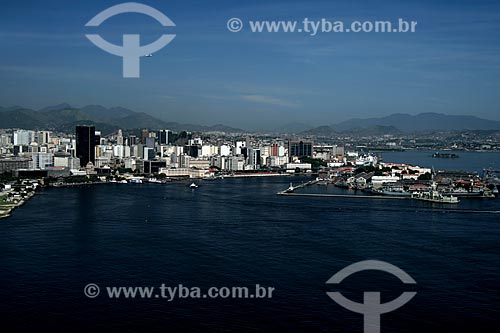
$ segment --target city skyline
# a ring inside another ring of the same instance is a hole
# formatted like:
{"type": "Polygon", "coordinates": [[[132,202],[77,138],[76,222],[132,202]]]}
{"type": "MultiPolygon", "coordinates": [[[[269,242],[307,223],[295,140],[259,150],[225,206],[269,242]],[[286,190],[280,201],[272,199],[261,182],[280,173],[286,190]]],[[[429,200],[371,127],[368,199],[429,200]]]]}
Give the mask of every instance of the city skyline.
{"type": "Polygon", "coordinates": [[[486,1],[469,1],[441,2],[421,1],[402,4],[395,1],[382,1],[374,7],[370,2],[333,4],[326,2],[309,3],[270,1],[248,4],[236,4],[223,1],[213,4],[175,3],[159,1],[144,2],[169,16],[177,25],[167,29],[178,36],[172,43],[152,57],[141,59],[141,79],[134,80],[121,78],[121,59],[98,50],[83,34],[97,30],[112,42],[118,43],[123,33],[140,33],[144,42],[152,42],[164,31],[157,22],[141,15],[127,14],[113,19],[94,30],[84,26],[91,17],[119,1],[91,1],[69,5],[63,1],[30,2],[30,11],[17,4],[8,4],[1,15],[1,39],[5,47],[0,72],[4,79],[0,95],[0,106],[21,105],[36,109],[65,102],[78,107],[90,104],[121,106],[150,114],[165,121],[200,124],[217,124],[254,129],[271,127],[281,118],[313,126],[336,123],[353,118],[379,117],[397,113],[415,114],[429,112],[459,115],[473,115],[498,121],[499,55],[498,39],[500,23],[497,11],[499,5],[486,1]],[[319,34],[315,36],[293,33],[253,33],[247,30],[236,33],[229,32],[226,27],[227,19],[240,16],[243,21],[263,19],[274,20],[329,19],[333,20],[404,19],[418,21],[417,32],[409,34],[360,33],[356,34],[319,34]]]}

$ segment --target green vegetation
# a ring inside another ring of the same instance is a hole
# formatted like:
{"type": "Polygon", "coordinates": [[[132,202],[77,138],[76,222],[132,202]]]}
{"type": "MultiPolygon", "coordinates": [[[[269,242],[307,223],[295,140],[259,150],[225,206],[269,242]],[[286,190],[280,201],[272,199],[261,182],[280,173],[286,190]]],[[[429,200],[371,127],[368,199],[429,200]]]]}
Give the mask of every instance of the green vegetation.
{"type": "Polygon", "coordinates": [[[7,172],[0,174],[0,182],[10,182],[16,180],[16,178],[14,178],[10,172],[7,172]]]}
{"type": "Polygon", "coordinates": [[[424,173],[426,174],[421,175],[416,179],[420,180],[432,180],[432,175],[429,173],[424,173]]]}
{"type": "MultiPolygon", "coordinates": [[[[12,208],[13,206],[13,204],[7,201],[8,196],[6,195],[1,195],[0,198],[0,210],[8,210],[12,208]]],[[[1,214],[0,214],[1,217],[3,215],[1,214]]]]}
{"type": "Polygon", "coordinates": [[[98,182],[100,178],[95,175],[89,175],[91,176],[84,175],[86,176],[73,176],[62,178],[46,178],[45,181],[46,184],[63,183],[72,184],[85,183],[98,182]]]}

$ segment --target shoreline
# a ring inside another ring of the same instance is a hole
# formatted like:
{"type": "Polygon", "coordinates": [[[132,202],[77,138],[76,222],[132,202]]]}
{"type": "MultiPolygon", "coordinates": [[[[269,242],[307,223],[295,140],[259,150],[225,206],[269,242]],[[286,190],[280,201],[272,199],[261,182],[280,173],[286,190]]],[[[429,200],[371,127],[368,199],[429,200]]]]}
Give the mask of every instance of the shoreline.
{"type": "Polygon", "coordinates": [[[23,205],[30,199],[36,195],[36,192],[29,192],[26,197],[25,197],[21,199],[16,203],[9,203],[0,205],[1,206],[7,208],[6,210],[0,210],[3,213],[0,213],[0,219],[7,218],[11,216],[14,211],[15,210],[19,207],[23,205]]]}

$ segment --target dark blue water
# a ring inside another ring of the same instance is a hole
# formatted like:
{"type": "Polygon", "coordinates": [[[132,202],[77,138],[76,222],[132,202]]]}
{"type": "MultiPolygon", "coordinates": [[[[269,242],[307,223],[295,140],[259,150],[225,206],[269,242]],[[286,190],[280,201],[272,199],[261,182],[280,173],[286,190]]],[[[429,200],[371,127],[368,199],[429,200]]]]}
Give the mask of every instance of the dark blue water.
{"type": "Polygon", "coordinates": [[[432,154],[437,151],[406,151],[404,152],[385,152],[381,153],[384,162],[407,163],[424,167],[434,168],[436,170],[457,170],[474,171],[482,175],[483,169],[490,168],[500,170],[500,153],[496,152],[481,152],[459,151],[440,151],[446,153],[452,153],[457,154],[460,158],[432,158],[432,154]]]}
{"type": "MultiPolygon", "coordinates": [[[[216,332],[363,332],[363,316],[345,310],[331,300],[324,292],[340,290],[324,283],[335,273],[351,263],[368,259],[387,261],[403,269],[417,281],[417,286],[406,286],[391,275],[379,272],[356,273],[338,287],[348,297],[360,303],[364,291],[381,291],[383,301],[389,301],[408,289],[417,291],[417,296],[402,308],[382,316],[382,332],[471,332],[471,325],[481,332],[498,332],[500,328],[499,310],[500,242],[499,214],[456,212],[432,208],[424,203],[335,198],[280,197],[273,193],[288,187],[289,178],[251,178],[203,182],[195,192],[187,188],[188,183],[173,183],[166,185],[116,185],[44,190],[7,219],[0,220],[0,314],[3,325],[16,325],[18,331],[49,329],[55,332],[216,332]],[[163,299],[110,299],[100,296],[92,300],[84,296],[83,287],[90,282],[103,286],[158,286],[162,284],[207,288],[213,286],[272,286],[276,288],[273,299],[179,299],[169,302],[163,299]]],[[[463,208],[500,210],[500,199],[468,201],[463,208]]],[[[292,178],[297,183],[306,178],[292,178]]]]}

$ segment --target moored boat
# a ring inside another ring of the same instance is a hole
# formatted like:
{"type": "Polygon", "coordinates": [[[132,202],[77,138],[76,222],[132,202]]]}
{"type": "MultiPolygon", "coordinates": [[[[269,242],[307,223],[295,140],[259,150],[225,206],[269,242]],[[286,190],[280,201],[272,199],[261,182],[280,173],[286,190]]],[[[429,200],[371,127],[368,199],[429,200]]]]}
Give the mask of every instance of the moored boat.
{"type": "Polygon", "coordinates": [[[437,189],[437,184],[433,182],[432,186],[430,191],[417,192],[413,192],[411,198],[417,200],[431,202],[435,203],[452,204],[457,204],[461,201],[458,198],[452,195],[448,196],[442,195],[437,189]]]}

